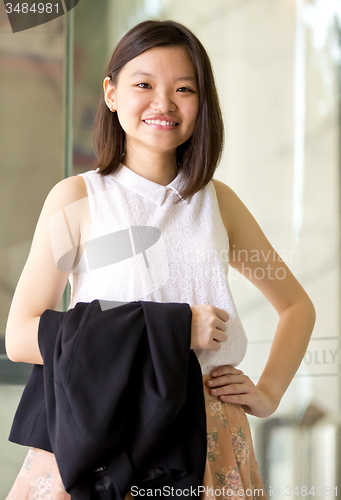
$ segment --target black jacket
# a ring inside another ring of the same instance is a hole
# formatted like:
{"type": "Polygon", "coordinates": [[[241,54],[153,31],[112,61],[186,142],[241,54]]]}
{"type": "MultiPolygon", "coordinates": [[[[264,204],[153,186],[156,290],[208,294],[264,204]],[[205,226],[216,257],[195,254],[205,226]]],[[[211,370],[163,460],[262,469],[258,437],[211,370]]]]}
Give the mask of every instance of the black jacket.
{"type": "Polygon", "coordinates": [[[46,310],[40,320],[38,337],[44,365],[35,365],[17,410],[9,437],[10,441],[43,449],[55,454],[63,483],[73,500],[108,499],[122,499],[133,485],[149,489],[165,486],[183,489],[202,485],[206,458],[206,421],[201,369],[194,352],[190,350],[191,312],[189,304],[145,302],[140,301],[102,310],[103,303],[96,300],[91,303],[78,303],[75,308],[65,312],[46,310]],[[105,490],[95,495],[94,490],[105,490]],[[102,472],[93,473],[96,468],[102,472]]]}

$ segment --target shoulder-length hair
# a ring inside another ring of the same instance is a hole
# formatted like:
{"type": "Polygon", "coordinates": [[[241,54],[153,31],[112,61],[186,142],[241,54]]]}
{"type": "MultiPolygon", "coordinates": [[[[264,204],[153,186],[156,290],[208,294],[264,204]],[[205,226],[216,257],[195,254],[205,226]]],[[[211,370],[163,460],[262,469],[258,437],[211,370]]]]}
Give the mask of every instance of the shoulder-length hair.
{"type": "MultiPolygon", "coordinates": [[[[182,173],[183,187],[180,188],[180,196],[185,199],[191,197],[209,182],[213,176],[221,157],[224,144],[224,129],[219,100],[209,57],[199,39],[186,27],[174,21],[169,20],[165,21],[148,20],[138,24],[126,33],[116,46],[108,66],[106,75],[110,77],[110,83],[115,86],[119,74],[124,65],[142,53],[155,47],[166,46],[180,46],[186,49],[192,61],[197,81],[199,98],[199,110],[193,135],[184,143],[177,147],[177,167],[182,173]]],[[[102,175],[110,175],[118,170],[125,154],[125,133],[120,124],[116,113],[111,112],[103,99],[98,108],[95,120],[93,132],[94,143],[97,159],[94,165],[102,175]]]]}

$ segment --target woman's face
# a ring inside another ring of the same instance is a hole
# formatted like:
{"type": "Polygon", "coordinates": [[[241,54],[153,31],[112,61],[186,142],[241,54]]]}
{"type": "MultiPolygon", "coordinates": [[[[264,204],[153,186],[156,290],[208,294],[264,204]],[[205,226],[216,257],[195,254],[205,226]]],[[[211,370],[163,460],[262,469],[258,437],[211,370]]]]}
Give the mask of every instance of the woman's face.
{"type": "Polygon", "coordinates": [[[127,63],[119,73],[116,87],[111,86],[106,78],[104,82],[105,101],[117,111],[119,121],[126,135],[127,153],[132,148],[140,148],[166,153],[175,152],[177,147],[189,139],[194,132],[199,106],[199,97],[193,64],[187,52],[183,47],[175,46],[153,48],[141,54],[127,63]]]}

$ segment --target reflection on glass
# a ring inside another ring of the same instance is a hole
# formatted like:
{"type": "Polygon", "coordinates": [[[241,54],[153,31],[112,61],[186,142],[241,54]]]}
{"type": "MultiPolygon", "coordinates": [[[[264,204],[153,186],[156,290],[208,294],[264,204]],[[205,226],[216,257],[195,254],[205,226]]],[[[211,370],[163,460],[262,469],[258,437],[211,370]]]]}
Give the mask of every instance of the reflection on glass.
{"type": "MultiPolygon", "coordinates": [[[[94,159],[91,132],[96,107],[102,91],[101,80],[107,59],[118,39],[135,23],[153,16],[181,21],[197,34],[209,52],[217,80],[227,131],[225,155],[215,177],[231,186],[254,215],[271,243],[308,292],[316,307],[317,320],[312,339],[300,368],[274,415],[267,419],[249,418],[255,441],[258,464],[269,495],[279,499],[308,497],[337,498],[335,487],[340,487],[340,362],[340,215],[339,211],[340,195],[340,147],[341,3],[337,0],[274,0],[267,2],[236,0],[211,2],[189,0],[101,1],[101,8],[90,0],[82,0],[74,10],[74,61],[73,174],[88,170],[94,159]]],[[[2,93],[7,98],[1,100],[2,133],[0,139],[2,158],[1,207],[6,216],[1,227],[0,294],[0,319],[3,333],[13,291],[28,253],[35,224],[47,192],[61,178],[62,154],[61,124],[64,52],[63,20],[56,20],[49,32],[37,27],[34,34],[20,34],[14,39],[2,16],[0,22],[0,74],[2,93]]],[[[266,362],[278,317],[264,297],[245,279],[230,268],[231,287],[249,342],[248,352],[240,368],[256,382],[266,362]]],[[[3,385],[1,391],[4,424],[0,460],[0,468],[11,484],[22,461],[18,449],[6,445],[9,426],[20,395],[21,386],[9,388],[3,385]]],[[[10,382],[18,380],[20,368],[15,364],[10,382]]]]}
{"type": "Polygon", "coordinates": [[[0,82],[1,90],[0,111],[1,130],[0,139],[1,161],[0,202],[1,209],[0,244],[0,429],[0,497],[5,498],[22,464],[26,449],[8,442],[9,429],[25,383],[32,368],[29,364],[10,362],[5,354],[4,335],[7,317],[14,290],[28,255],[36,222],[47,194],[50,190],[62,177],[62,134],[63,90],[64,40],[64,19],[60,18],[29,30],[13,34],[2,2],[0,8],[0,82]]]}

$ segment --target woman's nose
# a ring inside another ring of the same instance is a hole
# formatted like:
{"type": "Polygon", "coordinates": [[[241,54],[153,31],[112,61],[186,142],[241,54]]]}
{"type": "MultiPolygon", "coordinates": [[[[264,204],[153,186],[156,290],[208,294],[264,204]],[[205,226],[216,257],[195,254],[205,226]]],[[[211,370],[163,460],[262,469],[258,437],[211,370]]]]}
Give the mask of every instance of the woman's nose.
{"type": "Polygon", "coordinates": [[[165,93],[162,93],[157,96],[150,106],[153,110],[157,111],[157,110],[162,113],[166,113],[170,111],[174,111],[176,110],[176,106],[170,96],[165,93]]]}

